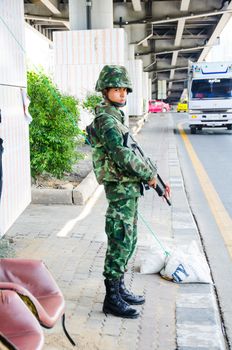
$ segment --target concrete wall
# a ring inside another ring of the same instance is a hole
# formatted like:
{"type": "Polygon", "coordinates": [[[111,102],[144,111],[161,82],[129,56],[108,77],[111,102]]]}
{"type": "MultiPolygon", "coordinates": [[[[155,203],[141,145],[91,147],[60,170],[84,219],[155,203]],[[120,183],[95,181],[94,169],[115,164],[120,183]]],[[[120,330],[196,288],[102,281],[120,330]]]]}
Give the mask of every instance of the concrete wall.
{"type": "Polygon", "coordinates": [[[128,115],[133,116],[138,116],[143,114],[143,100],[144,96],[143,91],[143,65],[142,60],[138,59],[139,60],[133,60],[127,61],[127,68],[132,81],[133,87],[133,93],[128,95],[128,115]]]}
{"type": "Polygon", "coordinates": [[[55,58],[55,81],[59,88],[64,92],[72,95],[79,99],[83,99],[89,93],[94,92],[95,84],[98,78],[100,71],[105,64],[112,64],[123,65],[127,67],[133,83],[133,93],[129,95],[126,114],[131,115],[142,115],[148,102],[149,91],[148,86],[148,73],[143,73],[143,67],[142,60],[132,60],[131,49],[128,44],[128,35],[123,28],[113,29],[87,30],[64,32],[58,32],[54,34],[55,58]]]}
{"type": "Polygon", "coordinates": [[[77,97],[78,98],[84,98],[88,92],[93,92],[100,71],[105,64],[113,64],[124,65],[125,59],[125,34],[123,29],[106,29],[102,30],[87,30],[81,31],[59,32],[54,35],[55,57],[55,81],[61,90],[77,97]]]}
{"type": "Polygon", "coordinates": [[[230,19],[220,35],[220,44],[213,47],[212,47],[207,56],[205,60],[206,61],[216,62],[219,61],[232,62],[232,38],[231,34],[232,28],[232,19],[230,19]]]}
{"type": "Polygon", "coordinates": [[[22,0],[0,0],[0,13],[3,20],[0,23],[0,105],[2,120],[0,124],[0,136],[3,140],[4,151],[3,156],[3,188],[0,206],[0,236],[5,233],[29,203],[31,197],[30,174],[29,139],[29,133],[28,122],[24,112],[22,98],[22,92],[26,87],[26,71],[24,51],[25,46],[24,37],[24,5],[22,0]]]}
{"type": "Polygon", "coordinates": [[[145,72],[144,71],[142,76],[143,78],[143,111],[144,113],[148,111],[148,102],[150,98],[149,97],[149,73],[145,72]]]}

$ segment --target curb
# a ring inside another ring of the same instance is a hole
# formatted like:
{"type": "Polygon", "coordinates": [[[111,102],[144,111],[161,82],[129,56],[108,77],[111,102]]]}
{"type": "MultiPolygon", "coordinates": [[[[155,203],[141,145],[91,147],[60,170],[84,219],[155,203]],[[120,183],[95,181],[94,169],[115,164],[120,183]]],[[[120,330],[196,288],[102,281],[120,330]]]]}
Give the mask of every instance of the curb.
{"type": "Polygon", "coordinates": [[[95,191],[99,185],[96,179],[95,175],[93,171],[91,171],[88,175],[73,191],[73,204],[78,205],[84,205],[86,202],[92,195],[95,191]]]}
{"type": "Polygon", "coordinates": [[[81,182],[77,187],[71,190],[59,189],[40,189],[32,188],[31,192],[32,196],[31,204],[39,204],[52,205],[56,204],[75,205],[84,205],[91,196],[96,189],[98,185],[97,181],[92,170],[81,182]]]}
{"type": "Polygon", "coordinates": [[[181,289],[177,299],[176,306],[177,341],[178,350],[184,350],[188,349],[195,350],[199,349],[210,350],[226,350],[226,346],[221,327],[214,290],[212,285],[204,284],[198,285],[181,285],[181,289]]]}
{"type": "Polygon", "coordinates": [[[72,197],[72,190],[58,189],[42,189],[32,188],[31,191],[31,203],[34,204],[42,204],[46,205],[59,204],[64,204],[69,205],[73,204],[72,197]]]}
{"type": "MultiPolygon", "coordinates": [[[[176,302],[176,341],[178,350],[195,350],[199,349],[210,350],[225,350],[226,346],[220,316],[220,312],[215,291],[213,284],[191,283],[193,284],[179,284],[179,289],[176,302]]],[[[172,190],[172,195],[175,201],[175,205],[172,209],[172,231],[178,245],[187,244],[193,240],[197,242],[201,250],[202,246],[199,233],[191,211],[184,187],[183,178],[179,161],[176,143],[172,142],[173,134],[170,141],[169,156],[170,182],[172,190]]],[[[202,250],[202,254],[205,260],[205,256],[202,250]]]]}

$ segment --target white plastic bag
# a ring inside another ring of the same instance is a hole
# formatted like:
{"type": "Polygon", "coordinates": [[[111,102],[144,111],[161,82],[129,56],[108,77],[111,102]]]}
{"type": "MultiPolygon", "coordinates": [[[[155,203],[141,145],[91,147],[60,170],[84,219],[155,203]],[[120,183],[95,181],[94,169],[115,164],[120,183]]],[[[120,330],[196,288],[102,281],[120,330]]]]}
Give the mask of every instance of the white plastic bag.
{"type": "Polygon", "coordinates": [[[192,241],[189,246],[184,249],[176,248],[170,255],[166,260],[164,268],[160,272],[161,276],[166,279],[171,280],[177,283],[212,283],[210,272],[208,265],[204,257],[200,251],[196,242],[192,241]]]}
{"type": "Polygon", "coordinates": [[[140,273],[147,274],[158,273],[164,266],[166,256],[164,252],[159,248],[161,247],[152,247],[147,251],[145,256],[141,258],[140,269],[140,273]]]}

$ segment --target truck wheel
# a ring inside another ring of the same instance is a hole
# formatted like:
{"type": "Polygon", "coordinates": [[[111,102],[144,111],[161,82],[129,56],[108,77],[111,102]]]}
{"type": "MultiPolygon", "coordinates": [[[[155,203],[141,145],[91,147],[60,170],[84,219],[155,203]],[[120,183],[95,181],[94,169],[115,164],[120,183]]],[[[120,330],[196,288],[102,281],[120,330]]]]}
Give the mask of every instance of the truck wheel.
{"type": "Polygon", "coordinates": [[[200,131],[202,130],[202,126],[200,126],[196,129],[200,131]]]}
{"type": "Polygon", "coordinates": [[[196,134],[196,128],[195,127],[192,127],[190,128],[191,134],[196,134]]]}
{"type": "Polygon", "coordinates": [[[231,124],[227,126],[228,131],[229,130],[232,130],[232,124],[231,124]]]}

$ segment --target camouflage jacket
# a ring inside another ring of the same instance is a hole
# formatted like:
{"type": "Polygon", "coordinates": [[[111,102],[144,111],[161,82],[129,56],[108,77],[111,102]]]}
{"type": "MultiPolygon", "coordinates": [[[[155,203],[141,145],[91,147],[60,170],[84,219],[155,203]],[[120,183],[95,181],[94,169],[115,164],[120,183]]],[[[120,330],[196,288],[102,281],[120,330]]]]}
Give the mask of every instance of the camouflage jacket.
{"type": "Polygon", "coordinates": [[[130,130],[123,124],[124,120],[124,113],[117,108],[111,105],[101,105],[96,108],[95,114],[95,118],[92,125],[90,134],[91,142],[93,149],[92,155],[94,171],[98,182],[104,185],[107,198],[111,200],[117,200],[125,198],[140,196],[141,182],[147,182],[156,175],[152,171],[140,158],[136,156],[132,150],[124,145],[124,135],[130,130]]]}

